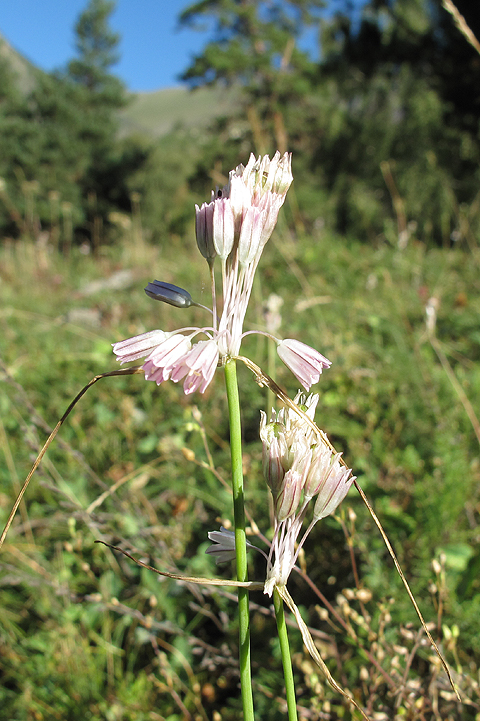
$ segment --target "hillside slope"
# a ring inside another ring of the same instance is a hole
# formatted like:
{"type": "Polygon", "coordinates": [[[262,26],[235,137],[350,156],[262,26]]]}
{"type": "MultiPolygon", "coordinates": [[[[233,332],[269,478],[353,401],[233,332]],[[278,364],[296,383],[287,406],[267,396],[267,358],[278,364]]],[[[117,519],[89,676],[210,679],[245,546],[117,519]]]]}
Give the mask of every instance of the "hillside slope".
{"type": "Polygon", "coordinates": [[[35,76],[42,71],[16,50],[11,45],[0,33],[0,62],[5,61],[10,66],[16,77],[21,91],[26,94],[32,90],[35,84],[35,76]]]}
{"type": "MultiPolygon", "coordinates": [[[[181,86],[149,92],[132,93],[130,104],[120,112],[120,132],[123,137],[133,134],[145,135],[149,137],[162,137],[179,125],[188,128],[204,129],[214,118],[224,115],[231,115],[239,104],[240,94],[237,89],[215,88],[203,88],[193,91],[181,86]]],[[[0,34],[0,64],[3,60],[13,71],[17,79],[20,91],[26,95],[33,89],[37,75],[43,72],[10,45],[8,41],[0,34]]]]}
{"type": "Polygon", "coordinates": [[[131,104],[121,111],[121,132],[123,136],[133,134],[142,134],[154,137],[160,137],[166,134],[179,125],[189,128],[205,128],[214,118],[224,115],[231,115],[238,106],[240,98],[239,91],[235,89],[215,88],[203,88],[192,91],[180,86],[151,92],[140,93],[133,95],[131,104]]]}

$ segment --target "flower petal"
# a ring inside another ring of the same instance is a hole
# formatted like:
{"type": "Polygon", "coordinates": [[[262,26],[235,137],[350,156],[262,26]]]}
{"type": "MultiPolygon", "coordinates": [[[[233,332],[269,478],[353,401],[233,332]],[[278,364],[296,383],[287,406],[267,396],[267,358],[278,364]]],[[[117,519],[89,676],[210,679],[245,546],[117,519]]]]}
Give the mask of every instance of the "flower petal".
{"type": "Polygon", "coordinates": [[[279,342],[277,346],[278,355],[297,378],[307,391],[310,390],[312,384],[317,383],[323,370],[330,367],[331,362],[316,350],[305,344],[295,339],[286,339],[279,342]]]}
{"type": "Polygon", "coordinates": [[[112,344],[114,353],[121,364],[139,359],[148,355],[170,335],[161,330],[153,330],[116,343],[112,344]]]}

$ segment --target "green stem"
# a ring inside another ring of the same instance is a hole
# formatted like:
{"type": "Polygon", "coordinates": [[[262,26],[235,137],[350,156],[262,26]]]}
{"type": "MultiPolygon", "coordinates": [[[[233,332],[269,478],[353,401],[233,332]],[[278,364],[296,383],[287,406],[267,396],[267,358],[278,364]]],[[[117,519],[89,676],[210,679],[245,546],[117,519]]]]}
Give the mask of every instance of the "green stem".
{"type": "Polygon", "coordinates": [[[287,629],[285,619],[283,601],[275,587],[273,596],[276,619],[281,651],[284,674],[288,715],[289,721],[297,721],[297,714],[294,682],[287,629]]]}
{"type": "MultiPolygon", "coordinates": [[[[235,360],[229,359],[225,365],[226,386],[229,412],[233,499],[234,510],[237,580],[242,581],[248,581],[245,523],[243,479],[241,425],[238,386],[235,360]]],[[[249,598],[247,589],[239,588],[238,593],[239,619],[239,656],[243,713],[243,721],[254,721],[253,700],[251,674],[250,639],[249,598]]]]}

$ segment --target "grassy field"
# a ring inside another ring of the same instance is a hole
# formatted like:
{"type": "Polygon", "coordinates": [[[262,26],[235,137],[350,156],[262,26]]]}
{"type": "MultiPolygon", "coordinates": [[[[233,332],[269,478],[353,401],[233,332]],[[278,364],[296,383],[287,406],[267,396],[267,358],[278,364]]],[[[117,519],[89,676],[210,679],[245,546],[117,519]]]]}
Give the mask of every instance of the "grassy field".
{"type": "MultiPolygon", "coordinates": [[[[320,522],[309,537],[301,563],[303,575],[293,574],[289,588],[334,676],[376,720],[479,719],[478,673],[480,654],[479,536],[480,256],[478,249],[429,249],[413,239],[405,250],[348,243],[323,231],[314,237],[293,237],[286,230],[273,236],[262,260],[247,321],[250,328],[264,328],[262,304],[272,292],[283,298],[281,333],[313,345],[334,362],[316,387],[321,396],[315,420],[344,455],[381,519],[428,623],[451,667],[465,703],[458,705],[372,520],[353,487],[336,517],[320,522]],[[435,313],[436,326],[427,328],[426,308],[435,313]]],[[[102,379],[77,404],[32,480],[0,559],[0,675],[0,719],[83,719],[117,721],[208,719],[231,721],[240,717],[235,600],[231,590],[208,588],[161,578],[94,541],[115,543],[158,569],[195,575],[232,577],[232,568],[216,567],[206,554],[207,532],[231,521],[226,406],[221,369],[204,396],[185,397],[180,385],[147,383],[142,376],[102,379]]],[[[202,324],[201,309],[180,310],[149,301],[142,289],[153,277],[186,287],[195,299],[208,305],[208,267],[197,254],[193,236],[152,247],[126,236],[115,248],[104,248],[96,259],[73,249],[68,259],[26,241],[0,249],[0,521],[2,525],[39,449],[75,394],[95,375],[117,368],[110,343],[146,330],[202,324]]],[[[285,718],[281,664],[269,599],[258,592],[252,598],[254,696],[258,719],[269,721],[285,718]]],[[[241,366],[245,467],[251,533],[271,534],[268,493],[261,476],[261,447],[258,436],[259,411],[273,402],[241,366]]],[[[318,673],[292,620],[290,631],[301,719],[357,719],[318,673]]],[[[247,338],[242,352],[264,368],[293,396],[298,388],[288,369],[270,362],[265,339],[247,338]]],[[[263,579],[264,560],[251,556],[251,578],[263,579]]]]}

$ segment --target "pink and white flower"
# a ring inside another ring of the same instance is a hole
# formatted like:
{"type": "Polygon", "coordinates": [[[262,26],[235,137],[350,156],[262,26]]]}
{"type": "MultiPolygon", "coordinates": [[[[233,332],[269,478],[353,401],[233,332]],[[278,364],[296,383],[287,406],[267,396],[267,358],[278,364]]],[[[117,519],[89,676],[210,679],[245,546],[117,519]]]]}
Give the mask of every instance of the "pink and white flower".
{"type": "Polygon", "coordinates": [[[161,330],[154,330],[113,344],[113,351],[120,363],[132,362],[148,355],[154,350],[167,338],[168,334],[161,330]]]}
{"type": "Polygon", "coordinates": [[[278,355],[284,363],[292,372],[300,382],[305,389],[309,391],[312,385],[318,382],[323,370],[330,367],[331,362],[316,350],[298,340],[292,339],[286,339],[278,342],[277,349],[278,355]]]}
{"type": "Polygon", "coordinates": [[[167,338],[160,343],[148,356],[143,366],[146,380],[150,380],[154,381],[159,385],[164,381],[169,379],[173,371],[184,356],[187,354],[191,347],[191,342],[189,338],[181,334],[169,334],[167,338]]]}
{"type": "MultiPolygon", "coordinates": [[[[265,593],[271,595],[276,585],[285,585],[297,559],[299,551],[311,529],[318,520],[333,513],[345,496],[354,480],[350,469],[341,463],[341,454],[335,453],[319,430],[315,431],[305,419],[292,408],[284,408],[277,413],[273,412],[270,423],[266,424],[266,415],[262,413],[260,428],[260,435],[263,445],[263,464],[266,480],[272,492],[275,524],[274,536],[268,560],[265,593]],[[297,545],[297,541],[310,504],[315,497],[313,518],[297,545]]],[[[319,395],[311,395],[307,398],[300,392],[294,401],[312,421],[319,395]]]]}
{"type": "MultiPolygon", "coordinates": [[[[222,188],[212,192],[211,202],[196,208],[196,234],[198,248],[210,266],[212,283],[212,327],[189,328],[167,333],[160,330],[153,331],[113,344],[113,351],[122,364],[146,357],[143,367],[146,379],[156,381],[158,385],[169,378],[175,382],[183,380],[185,394],[198,390],[203,393],[211,381],[219,361],[238,356],[244,334],[243,325],[256,271],[263,249],[273,230],[293,177],[291,171],[291,155],[277,152],[271,161],[267,155],[257,159],[251,154],[247,166],[240,165],[230,173],[228,183],[222,188]],[[215,281],[213,267],[217,255],[221,262],[223,294],[223,309],[217,316],[215,281]],[[206,340],[192,341],[199,334],[206,336],[206,340]],[[184,331],[190,331],[190,335],[183,335],[184,331]]],[[[274,339],[278,344],[278,354],[307,390],[318,380],[323,368],[328,368],[330,363],[324,356],[299,341],[274,339]]],[[[147,285],[146,291],[149,296],[181,308],[195,305],[189,293],[169,283],[156,281],[147,285]]]]}
{"type": "Polygon", "coordinates": [[[170,376],[172,381],[177,382],[185,377],[184,386],[184,391],[186,395],[198,390],[203,393],[211,381],[217,367],[219,358],[219,352],[217,344],[214,340],[198,341],[190,351],[180,358],[170,376]]]}

